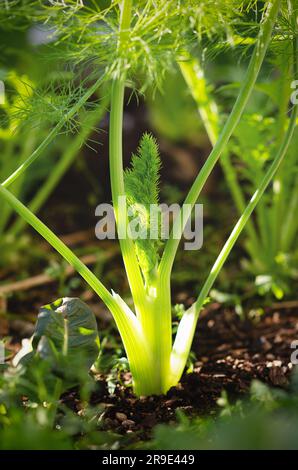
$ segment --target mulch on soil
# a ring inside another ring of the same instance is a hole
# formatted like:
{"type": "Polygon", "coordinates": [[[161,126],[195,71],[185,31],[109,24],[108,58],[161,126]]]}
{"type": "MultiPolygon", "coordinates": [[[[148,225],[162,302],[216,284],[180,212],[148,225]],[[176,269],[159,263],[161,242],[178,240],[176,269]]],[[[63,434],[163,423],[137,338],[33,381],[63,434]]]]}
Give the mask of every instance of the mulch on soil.
{"type": "MultiPolygon", "coordinates": [[[[170,423],[175,421],[177,409],[190,416],[197,415],[203,416],[215,410],[217,401],[224,389],[232,400],[243,396],[248,392],[251,381],[257,379],[276,387],[287,387],[292,366],[290,362],[292,341],[298,337],[298,311],[294,309],[269,310],[256,322],[241,320],[232,310],[224,310],[215,303],[202,313],[195,338],[193,348],[197,358],[193,372],[184,375],[179,386],[171,389],[166,396],[136,399],[130,387],[118,386],[113,395],[109,395],[104,377],[99,378],[97,390],[93,393],[91,403],[103,406],[104,411],[102,417],[103,429],[110,430],[121,434],[136,433],[139,439],[149,439],[152,428],[160,423],[170,423]]],[[[63,397],[63,402],[74,409],[80,410],[80,403],[77,395],[74,390],[63,397]]],[[[130,374],[125,374],[123,379],[128,385],[131,381],[130,374]]]]}

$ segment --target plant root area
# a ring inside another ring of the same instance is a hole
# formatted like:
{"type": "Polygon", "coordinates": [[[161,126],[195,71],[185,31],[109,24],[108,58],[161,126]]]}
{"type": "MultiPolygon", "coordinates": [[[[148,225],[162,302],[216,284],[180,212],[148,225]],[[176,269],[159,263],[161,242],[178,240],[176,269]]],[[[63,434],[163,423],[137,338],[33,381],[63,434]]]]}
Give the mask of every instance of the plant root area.
{"type": "MultiPolygon", "coordinates": [[[[166,396],[137,398],[132,394],[130,373],[123,374],[122,378],[123,384],[117,386],[112,395],[108,393],[105,376],[97,377],[97,387],[91,398],[91,404],[101,406],[103,410],[101,418],[102,428],[121,434],[130,434],[134,441],[150,439],[152,428],[161,423],[175,423],[178,409],[188,416],[205,416],[210,413],[216,413],[218,400],[225,389],[231,401],[245,397],[253,380],[257,379],[275,387],[287,388],[292,367],[291,360],[292,349],[291,344],[298,336],[298,308],[293,308],[267,309],[263,315],[253,320],[242,320],[232,311],[221,307],[217,304],[213,304],[203,312],[199,321],[193,347],[196,358],[194,361],[192,371],[184,374],[180,384],[169,391],[166,396]]],[[[80,412],[81,405],[77,392],[73,390],[63,396],[62,401],[75,411],[80,412]]]]}

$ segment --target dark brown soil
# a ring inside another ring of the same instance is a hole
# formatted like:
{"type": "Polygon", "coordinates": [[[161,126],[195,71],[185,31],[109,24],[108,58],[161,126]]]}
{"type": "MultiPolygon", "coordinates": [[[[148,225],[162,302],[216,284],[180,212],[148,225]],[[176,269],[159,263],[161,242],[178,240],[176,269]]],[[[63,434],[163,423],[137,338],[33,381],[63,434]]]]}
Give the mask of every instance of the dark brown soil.
{"type": "MultiPolygon", "coordinates": [[[[282,387],[287,386],[291,369],[290,358],[292,352],[291,343],[298,335],[298,311],[294,309],[282,309],[278,311],[269,311],[256,321],[242,321],[233,311],[224,310],[214,303],[201,315],[193,349],[196,355],[193,372],[184,375],[179,386],[170,390],[166,396],[137,399],[132,393],[131,388],[123,385],[116,388],[114,395],[109,395],[104,377],[99,378],[97,390],[92,396],[91,403],[103,406],[104,412],[102,416],[103,429],[110,430],[122,434],[131,434],[132,438],[143,439],[149,438],[151,430],[156,424],[175,421],[177,409],[188,415],[205,415],[216,410],[217,401],[224,389],[232,400],[245,395],[253,379],[259,379],[273,386],[282,387]]],[[[63,396],[63,402],[73,408],[79,410],[80,404],[75,391],[63,396]]],[[[127,385],[131,383],[130,373],[122,378],[127,385]]]]}

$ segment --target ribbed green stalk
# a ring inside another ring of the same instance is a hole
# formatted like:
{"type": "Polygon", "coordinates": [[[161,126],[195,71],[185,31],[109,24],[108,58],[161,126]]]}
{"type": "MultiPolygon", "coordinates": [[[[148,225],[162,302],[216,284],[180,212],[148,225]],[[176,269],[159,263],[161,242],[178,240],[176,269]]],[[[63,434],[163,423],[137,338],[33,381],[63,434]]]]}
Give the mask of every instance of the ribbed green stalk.
{"type": "Polygon", "coordinates": [[[172,344],[172,317],[171,294],[171,290],[170,281],[160,276],[158,283],[157,290],[157,300],[154,313],[154,323],[155,339],[156,363],[159,368],[161,388],[162,393],[166,393],[171,386],[169,379],[170,379],[171,356],[172,344]]]}
{"type": "MultiPolygon", "coordinates": [[[[197,59],[186,56],[184,61],[179,62],[180,69],[187,85],[198,107],[198,111],[206,131],[211,144],[214,146],[219,136],[219,119],[218,108],[215,102],[211,97],[208,91],[203,69],[197,59]]],[[[229,152],[224,150],[220,161],[225,177],[228,186],[238,212],[241,214],[245,208],[245,198],[237,179],[237,175],[231,161],[229,152]]],[[[247,224],[246,229],[250,238],[249,249],[252,256],[259,254],[258,239],[254,225],[252,220],[249,220],[247,224]]]]}
{"type": "Polygon", "coordinates": [[[23,204],[11,193],[0,184],[0,192],[3,197],[20,216],[22,217],[39,233],[73,266],[75,270],[79,272],[86,281],[98,294],[106,303],[107,301],[109,307],[116,302],[112,301],[112,296],[94,275],[90,271],[74,254],[45,224],[41,221],[23,204]]]}
{"type": "MultiPolygon", "coordinates": [[[[276,0],[268,3],[265,11],[258,38],[244,81],[237,99],[230,115],[214,147],[192,186],[185,200],[185,204],[189,204],[193,207],[196,202],[207,179],[219,158],[223,152],[231,136],[243,113],[245,107],[253,89],[266,53],[270,40],[272,31],[279,8],[280,0],[276,0]]],[[[172,234],[166,245],[160,265],[160,276],[170,277],[171,270],[184,228],[182,210],[174,222],[172,234]],[[180,237],[173,238],[173,233],[180,234],[180,237]]]]}
{"type": "Polygon", "coordinates": [[[120,79],[114,81],[112,85],[111,96],[110,127],[109,135],[110,143],[110,174],[112,193],[113,204],[117,226],[119,237],[119,241],[130,287],[138,314],[142,309],[144,298],[144,285],[133,242],[128,233],[128,219],[127,215],[120,204],[120,198],[125,198],[125,193],[123,173],[122,150],[123,103],[124,93],[124,81],[120,79]]]}
{"type": "MultiPolygon", "coordinates": [[[[124,97],[125,83],[125,78],[118,78],[113,81],[111,89],[111,107],[110,114],[109,147],[110,175],[113,204],[122,255],[130,287],[138,316],[143,309],[145,291],[143,280],[138,262],[134,245],[129,233],[128,220],[127,214],[120,205],[120,200],[125,200],[124,174],[123,170],[122,139],[124,97]]],[[[127,30],[130,25],[132,3],[131,0],[124,0],[121,4],[120,37],[120,41],[124,41],[127,30]]]]}
{"type": "Polygon", "coordinates": [[[297,217],[298,211],[298,177],[296,177],[294,181],[293,188],[290,199],[290,202],[285,215],[285,219],[283,223],[281,241],[281,250],[285,252],[289,252],[293,246],[294,241],[298,231],[298,215],[297,217]]]}
{"type": "Polygon", "coordinates": [[[153,337],[159,341],[163,341],[158,330],[151,331],[148,327],[149,318],[158,311],[152,307],[152,299],[146,297],[145,287],[138,262],[135,249],[134,244],[128,233],[128,220],[127,215],[119,205],[119,198],[125,197],[125,192],[123,176],[122,149],[122,129],[123,111],[124,81],[118,80],[112,84],[111,99],[110,126],[110,173],[113,203],[118,232],[120,234],[126,234],[124,238],[120,238],[119,241],[127,275],[134,302],[137,315],[136,319],[139,323],[140,327],[133,332],[134,336],[141,340],[144,351],[136,357],[129,357],[129,350],[126,348],[134,382],[134,389],[136,394],[141,395],[160,394],[162,391],[160,383],[161,379],[159,363],[159,352],[154,349],[154,345],[149,341],[153,337]],[[147,359],[143,358],[146,350],[147,359]],[[131,361],[136,361],[134,367],[131,361]],[[147,379],[142,379],[146,373],[147,379]]]}
{"type": "MultiPolygon", "coordinates": [[[[147,360],[138,360],[135,368],[130,364],[134,380],[135,393],[142,395],[159,394],[163,392],[161,384],[162,379],[160,362],[161,358],[160,345],[163,341],[159,331],[152,324],[152,318],[157,313],[155,298],[147,297],[144,283],[136,254],[134,243],[130,236],[127,214],[119,204],[121,198],[125,198],[123,163],[122,137],[125,82],[125,77],[114,79],[111,89],[111,103],[109,136],[110,148],[110,174],[113,204],[122,255],[138,319],[140,323],[140,329],[133,334],[142,337],[143,347],[147,352],[148,356],[147,360]],[[143,381],[142,377],[146,373],[149,380],[143,381]]],[[[130,25],[132,5],[132,0],[123,0],[121,4],[120,32],[119,47],[124,47],[130,25]]]]}
{"type": "MultiPolygon", "coordinates": [[[[159,283],[158,278],[152,279],[149,287],[145,287],[139,266],[134,244],[129,237],[119,240],[123,258],[138,318],[140,322],[144,340],[144,347],[148,348],[152,364],[139,362],[139,367],[143,370],[148,367],[148,372],[151,377],[151,386],[143,385],[138,381],[139,371],[135,372],[134,379],[140,383],[136,393],[145,395],[166,393],[168,386],[168,381],[170,366],[170,356],[172,344],[171,335],[171,316],[170,285],[165,286],[159,283]]],[[[125,191],[123,175],[122,148],[123,101],[125,85],[125,78],[115,80],[112,84],[110,124],[110,172],[113,202],[117,225],[118,233],[127,233],[128,222],[127,215],[118,207],[119,197],[125,197],[125,191]]],[[[124,42],[118,46],[123,47],[130,24],[132,1],[123,1],[121,8],[121,28],[120,41],[124,42]]]]}
{"type": "MultiPolygon", "coordinates": [[[[284,222],[282,225],[281,239],[280,240],[281,244],[280,249],[287,253],[292,247],[298,232],[298,219],[297,215],[298,211],[298,175],[294,178],[292,191],[290,192],[289,205],[286,213],[284,222]]],[[[293,41],[294,45],[293,63],[294,75],[294,80],[298,80],[298,56],[297,58],[298,50],[297,25],[298,15],[298,8],[296,0],[288,0],[288,9],[291,14],[292,25],[293,29],[296,34],[296,41],[293,41]]],[[[297,162],[297,153],[294,158],[294,162],[297,162]]],[[[277,213],[276,218],[279,217],[277,213]]]]}
{"type": "MultiPolygon", "coordinates": [[[[282,164],[279,170],[275,177],[273,187],[273,198],[272,205],[268,213],[270,220],[269,220],[272,239],[272,258],[274,259],[281,247],[281,241],[284,224],[279,223],[287,210],[288,198],[289,194],[288,189],[290,188],[285,187],[285,166],[282,164]]],[[[278,97],[279,113],[276,125],[276,149],[278,147],[283,138],[287,120],[287,113],[291,90],[291,70],[292,62],[289,58],[289,52],[288,43],[286,42],[281,51],[280,56],[280,84],[278,92],[278,97]]],[[[295,8],[292,0],[287,0],[289,15],[291,19],[293,30],[297,28],[294,18],[298,7],[298,3],[295,8]]]]}

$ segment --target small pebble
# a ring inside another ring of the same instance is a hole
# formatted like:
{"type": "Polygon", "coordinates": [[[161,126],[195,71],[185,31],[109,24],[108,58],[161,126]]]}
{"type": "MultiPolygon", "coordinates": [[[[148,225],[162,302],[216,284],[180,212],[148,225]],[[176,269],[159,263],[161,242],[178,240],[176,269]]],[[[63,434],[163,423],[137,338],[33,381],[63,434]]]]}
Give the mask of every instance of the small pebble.
{"type": "Polygon", "coordinates": [[[117,420],[121,422],[125,421],[126,419],[127,421],[127,415],[123,413],[119,412],[117,412],[116,415],[115,414],[117,420]]]}
{"type": "Polygon", "coordinates": [[[132,420],[126,419],[128,420],[125,420],[122,422],[122,426],[125,428],[130,429],[134,427],[135,426],[135,422],[132,420]]]}
{"type": "Polygon", "coordinates": [[[277,367],[281,367],[282,365],[282,361],[278,360],[274,360],[273,363],[274,366],[277,367]]]}

